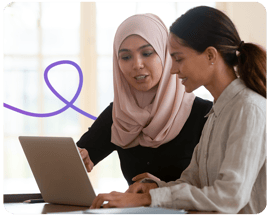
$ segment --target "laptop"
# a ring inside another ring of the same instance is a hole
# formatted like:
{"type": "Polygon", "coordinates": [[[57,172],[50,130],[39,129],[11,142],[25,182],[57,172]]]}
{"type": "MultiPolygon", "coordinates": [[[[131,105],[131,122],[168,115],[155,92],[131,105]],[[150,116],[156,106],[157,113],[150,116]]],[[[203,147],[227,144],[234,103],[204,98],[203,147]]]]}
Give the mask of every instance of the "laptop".
{"type": "Polygon", "coordinates": [[[19,140],[41,193],[45,202],[57,204],[64,204],[82,206],[91,206],[92,202],[96,196],[92,186],[85,167],[77,147],[72,138],[68,137],[48,137],[20,136],[19,140]]]}

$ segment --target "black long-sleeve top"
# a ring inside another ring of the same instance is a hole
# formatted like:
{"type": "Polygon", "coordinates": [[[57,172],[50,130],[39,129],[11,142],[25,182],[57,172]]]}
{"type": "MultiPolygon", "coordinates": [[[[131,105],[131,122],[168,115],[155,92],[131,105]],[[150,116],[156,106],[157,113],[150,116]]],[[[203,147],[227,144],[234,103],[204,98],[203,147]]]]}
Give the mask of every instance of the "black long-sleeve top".
{"type": "Polygon", "coordinates": [[[122,172],[129,185],[133,183],[132,178],[141,173],[148,172],[166,182],[175,180],[179,178],[183,170],[185,170],[189,164],[195,147],[199,141],[203,127],[207,119],[204,117],[210,110],[212,106],[212,102],[196,97],[193,104],[191,112],[180,133],[171,141],[156,148],[138,146],[128,149],[124,149],[111,143],[112,112],[113,102],[105,109],[88,130],[80,139],[77,143],[77,147],[84,148],[88,151],[90,158],[95,165],[115,150],[117,151],[119,156],[122,172]]]}

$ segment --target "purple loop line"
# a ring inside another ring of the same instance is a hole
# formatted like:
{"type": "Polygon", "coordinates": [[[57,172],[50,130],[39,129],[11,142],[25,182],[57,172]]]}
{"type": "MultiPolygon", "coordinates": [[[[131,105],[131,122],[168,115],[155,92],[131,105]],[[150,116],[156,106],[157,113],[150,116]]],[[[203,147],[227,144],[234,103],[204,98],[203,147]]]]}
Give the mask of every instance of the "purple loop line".
{"type": "Polygon", "coordinates": [[[61,60],[63,61],[58,61],[51,64],[45,69],[44,74],[44,79],[46,83],[49,88],[60,100],[66,104],[64,107],[56,111],[49,113],[34,113],[25,111],[4,103],[4,107],[5,107],[19,113],[30,116],[35,117],[49,117],[60,114],[66,110],[70,107],[76,111],[87,117],[92,119],[95,120],[98,118],[84,111],[73,105],[74,101],[75,102],[79,95],[81,91],[83,83],[83,76],[82,71],[78,64],[72,61],[66,60],[61,60]],[[48,73],[50,69],[61,64],[70,64],[74,66],[77,70],[79,74],[79,85],[77,91],[75,95],[70,102],[65,99],[53,88],[48,79],[48,73]]]}

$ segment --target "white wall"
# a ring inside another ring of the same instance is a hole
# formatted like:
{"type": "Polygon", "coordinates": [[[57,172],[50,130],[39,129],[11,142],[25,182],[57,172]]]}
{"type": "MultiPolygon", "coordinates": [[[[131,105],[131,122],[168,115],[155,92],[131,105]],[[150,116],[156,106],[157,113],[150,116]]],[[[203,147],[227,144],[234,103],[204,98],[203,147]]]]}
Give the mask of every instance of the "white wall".
{"type": "Polygon", "coordinates": [[[216,8],[224,12],[228,15],[235,25],[242,40],[246,42],[251,42],[259,44],[266,48],[266,9],[261,3],[253,2],[216,2],[216,8]]]}

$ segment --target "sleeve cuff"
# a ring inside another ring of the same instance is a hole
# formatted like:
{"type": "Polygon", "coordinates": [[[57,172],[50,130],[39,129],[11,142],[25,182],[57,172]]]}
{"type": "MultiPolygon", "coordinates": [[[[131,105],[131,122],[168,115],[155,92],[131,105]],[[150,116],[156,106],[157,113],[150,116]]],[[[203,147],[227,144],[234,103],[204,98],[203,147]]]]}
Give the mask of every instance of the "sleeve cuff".
{"type": "Polygon", "coordinates": [[[173,202],[170,188],[169,187],[165,187],[163,188],[151,189],[150,191],[151,199],[151,203],[150,207],[163,207],[172,208],[173,204],[173,202]]]}

